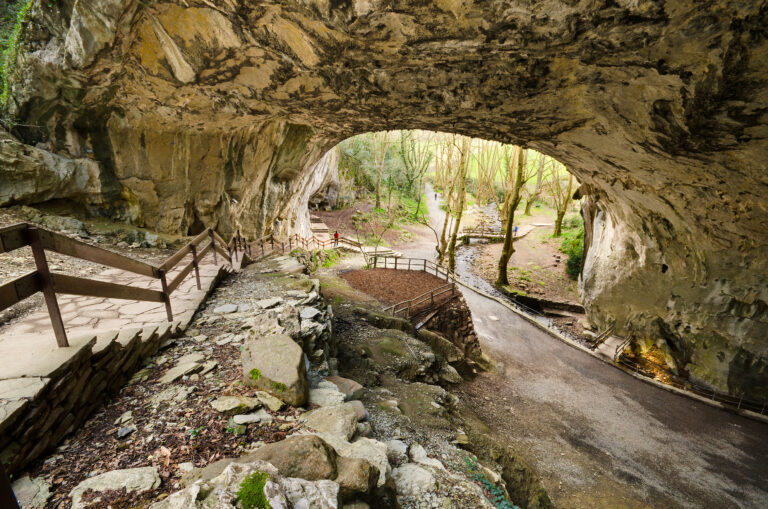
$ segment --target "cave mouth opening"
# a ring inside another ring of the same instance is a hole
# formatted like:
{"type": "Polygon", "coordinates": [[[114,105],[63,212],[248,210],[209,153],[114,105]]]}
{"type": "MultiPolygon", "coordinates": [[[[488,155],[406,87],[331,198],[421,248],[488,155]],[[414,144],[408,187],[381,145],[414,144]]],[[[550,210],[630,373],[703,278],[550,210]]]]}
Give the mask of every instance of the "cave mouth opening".
{"type": "MultiPolygon", "coordinates": [[[[329,235],[336,233],[359,239],[366,243],[392,246],[411,254],[415,250],[402,241],[413,225],[421,223],[429,229],[422,229],[423,241],[431,241],[432,247],[417,252],[430,259],[436,256],[448,265],[448,258],[443,256],[454,232],[458,242],[482,251],[488,271],[500,257],[512,203],[512,232],[515,251],[507,264],[510,292],[580,305],[577,280],[583,266],[585,228],[580,208],[585,198],[578,190],[580,183],[563,163],[545,153],[515,145],[453,133],[427,130],[394,130],[370,132],[349,137],[332,148],[336,173],[307,201],[316,226],[320,218],[329,235]],[[395,223],[389,230],[386,223],[391,220],[395,223]]],[[[483,284],[493,284],[494,279],[488,276],[483,284]]]]}

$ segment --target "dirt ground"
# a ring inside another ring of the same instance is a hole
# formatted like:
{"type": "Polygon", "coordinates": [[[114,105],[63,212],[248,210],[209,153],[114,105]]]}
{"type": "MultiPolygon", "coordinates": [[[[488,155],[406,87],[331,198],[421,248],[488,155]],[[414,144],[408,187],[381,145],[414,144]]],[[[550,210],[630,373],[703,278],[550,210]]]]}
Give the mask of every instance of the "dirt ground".
{"type": "MultiPolygon", "coordinates": [[[[510,259],[508,277],[512,288],[531,296],[569,303],[579,304],[577,282],[569,277],[565,270],[566,255],[559,251],[561,239],[551,237],[553,226],[537,226],[534,230],[514,243],[515,251],[510,259]]],[[[483,244],[478,247],[479,254],[474,271],[488,281],[493,282],[496,278],[497,265],[502,249],[502,243],[483,244]]],[[[544,207],[538,207],[532,216],[519,215],[519,225],[536,224],[553,224],[552,212],[544,207]]]]}
{"type": "MultiPolygon", "coordinates": [[[[311,215],[321,218],[328,227],[330,236],[336,231],[342,236],[355,240],[359,239],[365,243],[364,237],[371,236],[372,232],[380,232],[384,225],[377,221],[369,228],[358,228],[353,221],[353,216],[359,212],[367,213],[373,210],[374,206],[373,202],[366,200],[359,200],[349,207],[343,209],[328,211],[319,210],[310,211],[311,215]]],[[[413,228],[419,225],[395,225],[382,235],[383,245],[390,246],[409,241],[413,236],[413,228]]]]}
{"type": "Polygon", "coordinates": [[[353,288],[360,290],[375,298],[380,302],[389,305],[412,299],[436,288],[447,285],[446,281],[426,272],[389,269],[372,269],[345,272],[339,276],[347,281],[353,288]]]}

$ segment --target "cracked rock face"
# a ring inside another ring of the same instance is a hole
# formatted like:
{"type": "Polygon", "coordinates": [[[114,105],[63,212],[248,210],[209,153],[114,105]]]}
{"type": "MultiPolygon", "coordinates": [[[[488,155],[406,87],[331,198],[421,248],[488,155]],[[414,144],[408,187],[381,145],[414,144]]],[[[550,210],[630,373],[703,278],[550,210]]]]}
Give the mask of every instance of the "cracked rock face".
{"type": "Polygon", "coordinates": [[[90,0],[66,0],[34,8],[19,57],[25,71],[12,75],[9,111],[22,121],[13,133],[26,144],[46,143],[58,156],[97,161],[102,182],[119,182],[122,198],[140,211],[136,221],[166,231],[191,232],[203,224],[230,230],[238,225],[254,236],[272,228],[279,233],[308,228],[304,202],[326,177],[323,155],[337,142],[364,131],[406,128],[441,130],[528,146],[562,160],[591,189],[597,210],[581,288],[592,321],[603,327],[615,322],[617,332],[660,341],[677,363],[695,379],[735,393],[768,398],[768,224],[767,121],[768,8],[758,2],[704,1],[457,1],[416,2],[371,0],[221,1],[153,2],[90,0]]]}

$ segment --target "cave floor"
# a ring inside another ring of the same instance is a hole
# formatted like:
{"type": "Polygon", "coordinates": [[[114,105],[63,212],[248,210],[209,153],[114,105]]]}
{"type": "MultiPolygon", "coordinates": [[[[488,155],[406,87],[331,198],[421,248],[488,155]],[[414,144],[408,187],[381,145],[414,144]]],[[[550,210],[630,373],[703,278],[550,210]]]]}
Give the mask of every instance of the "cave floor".
{"type": "MultiPolygon", "coordinates": [[[[456,394],[481,416],[496,435],[495,439],[505,441],[512,451],[527,460],[539,474],[548,493],[559,508],[710,507],[768,508],[768,425],[720,410],[686,397],[676,395],[632,377],[559,341],[494,301],[462,288],[484,351],[494,359],[498,368],[460,386],[456,394]]],[[[427,228],[410,246],[396,246],[406,256],[431,258],[434,251],[433,235],[427,228]]],[[[430,192],[428,203],[433,223],[440,213],[430,192]]]]}

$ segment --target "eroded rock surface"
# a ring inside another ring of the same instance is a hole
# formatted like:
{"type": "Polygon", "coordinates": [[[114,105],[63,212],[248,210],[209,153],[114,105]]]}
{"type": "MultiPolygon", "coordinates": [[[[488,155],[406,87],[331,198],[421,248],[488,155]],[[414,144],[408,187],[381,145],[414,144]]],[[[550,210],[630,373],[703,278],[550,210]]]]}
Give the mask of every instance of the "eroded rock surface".
{"type": "MultiPolygon", "coordinates": [[[[73,161],[93,160],[103,190],[93,201],[103,209],[133,210],[133,221],[167,232],[190,232],[211,224],[225,231],[240,226],[249,234],[308,230],[305,202],[328,178],[329,148],[349,135],[373,130],[404,128],[443,130],[529,146],[563,160],[590,190],[597,211],[581,291],[592,321],[604,328],[615,322],[618,332],[661,341],[681,370],[713,386],[754,397],[768,396],[768,248],[766,80],[768,12],[761,3],[721,1],[553,2],[474,1],[460,2],[327,2],[315,0],[255,3],[238,0],[215,5],[204,1],[147,3],[82,0],[77,2],[35,3],[10,84],[8,110],[21,121],[13,132],[22,141],[73,161]]],[[[16,201],[70,196],[67,172],[60,181],[11,196],[16,201]]]]}

